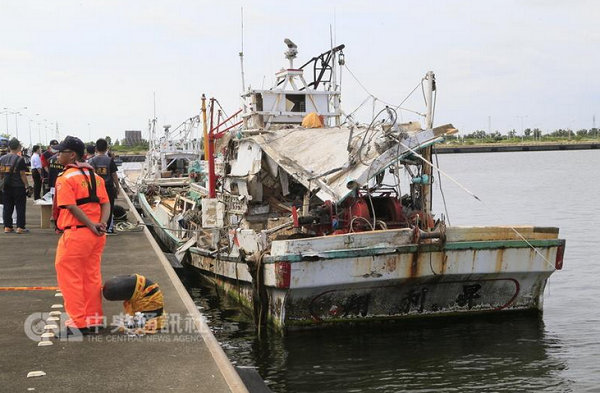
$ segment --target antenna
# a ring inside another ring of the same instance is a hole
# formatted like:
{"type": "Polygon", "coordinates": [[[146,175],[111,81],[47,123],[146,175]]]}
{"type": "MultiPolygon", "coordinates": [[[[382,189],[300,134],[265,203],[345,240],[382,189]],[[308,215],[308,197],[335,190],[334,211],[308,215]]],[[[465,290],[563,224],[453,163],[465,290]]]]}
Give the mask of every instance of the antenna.
{"type": "Polygon", "coordinates": [[[330,24],[329,28],[330,32],[330,48],[333,49],[334,45],[332,29],[332,25],[330,24]]]}
{"type": "Polygon", "coordinates": [[[337,36],[336,38],[337,32],[336,13],[336,9],[334,6],[334,15],[333,32],[333,46],[337,46],[337,36]]]}
{"type": "Polygon", "coordinates": [[[244,93],[246,89],[245,88],[244,67],[244,63],[243,59],[244,53],[244,35],[243,14],[243,7],[241,7],[241,51],[239,52],[241,68],[242,89],[242,93],[244,93]]]}

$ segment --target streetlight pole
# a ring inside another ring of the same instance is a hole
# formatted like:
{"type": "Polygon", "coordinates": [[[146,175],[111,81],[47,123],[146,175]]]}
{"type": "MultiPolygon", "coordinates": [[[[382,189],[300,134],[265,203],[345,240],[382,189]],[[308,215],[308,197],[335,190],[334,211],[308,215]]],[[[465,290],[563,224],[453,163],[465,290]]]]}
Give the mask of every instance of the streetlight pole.
{"type": "Polygon", "coordinates": [[[39,118],[40,114],[38,113],[36,113],[35,116],[36,116],[36,120],[38,132],[38,143],[42,145],[43,145],[41,135],[40,126],[40,122],[39,118]]]}
{"type": "Polygon", "coordinates": [[[32,138],[31,122],[32,122],[31,118],[29,118],[29,142],[30,146],[33,146],[34,144],[32,138]]]}
{"type": "Polygon", "coordinates": [[[15,118],[15,128],[16,138],[19,139],[18,126],[18,116],[22,115],[21,114],[20,112],[14,112],[15,118]]]}
{"type": "Polygon", "coordinates": [[[44,143],[46,144],[48,143],[48,139],[47,124],[47,119],[43,119],[44,123],[45,136],[45,140],[44,143]]]}
{"type": "Polygon", "coordinates": [[[6,122],[6,134],[9,134],[8,116],[9,112],[9,108],[5,107],[6,108],[3,108],[5,116],[6,122]]]}
{"type": "Polygon", "coordinates": [[[27,107],[23,107],[15,109],[4,107],[3,110],[4,110],[6,125],[6,133],[9,134],[9,125],[8,118],[9,114],[14,114],[15,116],[15,136],[18,140],[18,116],[22,114],[18,111],[20,110],[24,110],[28,109],[27,107]]]}
{"type": "Polygon", "coordinates": [[[520,116],[516,116],[520,119],[521,130],[522,138],[522,142],[524,139],[524,129],[523,120],[528,116],[526,115],[518,115],[520,116]]]}

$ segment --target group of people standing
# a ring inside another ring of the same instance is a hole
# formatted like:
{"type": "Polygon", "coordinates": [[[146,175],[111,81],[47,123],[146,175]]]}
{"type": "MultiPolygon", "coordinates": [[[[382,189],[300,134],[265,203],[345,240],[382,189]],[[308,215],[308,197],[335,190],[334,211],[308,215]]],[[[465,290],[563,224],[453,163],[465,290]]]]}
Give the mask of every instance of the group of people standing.
{"type": "MultiPolygon", "coordinates": [[[[19,234],[28,233],[25,216],[27,198],[32,196],[34,200],[39,200],[48,193],[53,198],[55,194],[55,184],[58,177],[64,170],[64,166],[59,159],[58,140],[51,140],[47,150],[42,152],[39,145],[32,146],[32,157],[24,156],[21,143],[14,137],[8,143],[8,151],[0,154],[0,181],[2,185],[0,189],[0,201],[3,206],[2,222],[4,223],[4,233],[15,233],[19,234]],[[29,164],[34,187],[29,186],[27,174],[29,164]],[[16,223],[12,220],[16,214],[16,223]]],[[[116,164],[108,152],[108,142],[102,138],[97,140],[95,145],[89,145],[82,153],[81,160],[89,163],[97,174],[104,180],[105,188],[110,200],[110,216],[108,222],[107,234],[115,234],[112,224],[114,201],[119,191],[119,184],[116,164]]]]}

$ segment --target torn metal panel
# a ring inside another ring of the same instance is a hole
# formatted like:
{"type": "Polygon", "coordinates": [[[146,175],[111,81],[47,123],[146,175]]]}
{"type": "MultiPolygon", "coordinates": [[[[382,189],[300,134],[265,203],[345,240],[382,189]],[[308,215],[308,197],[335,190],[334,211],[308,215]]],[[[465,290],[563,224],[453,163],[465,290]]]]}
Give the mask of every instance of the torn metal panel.
{"type": "Polygon", "coordinates": [[[261,170],[262,151],[259,145],[250,141],[241,141],[238,147],[237,155],[237,159],[231,161],[231,171],[230,175],[236,177],[243,177],[255,175],[261,170]]]}
{"type": "Polygon", "coordinates": [[[266,157],[266,162],[269,173],[273,178],[277,178],[278,174],[278,169],[279,167],[276,161],[274,161],[271,157],[267,156],[266,157]]]}
{"type": "MultiPolygon", "coordinates": [[[[317,196],[323,200],[339,201],[349,194],[348,182],[354,181],[362,186],[370,179],[393,163],[398,157],[408,152],[407,148],[396,143],[381,156],[376,150],[375,141],[363,141],[366,130],[360,129],[352,131],[345,127],[307,129],[299,128],[278,130],[278,133],[257,135],[248,138],[259,144],[263,151],[282,168],[299,182],[311,190],[319,189],[317,196]],[[352,140],[350,144],[353,148],[351,154],[347,152],[348,140],[352,135],[352,140]],[[356,151],[362,146],[360,160],[356,158],[356,151]]],[[[432,130],[426,130],[414,133],[407,133],[402,143],[411,148],[417,149],[436,140],[437,134],[432,130]]]]}
{"type": "Polygon", "coordinates": [[[375,159],[371,161],[366,170],[359,171],[357,170],[350,171],[347,177],[345,187],[350,182],[354,181],[359,187],[367,184],[368,180],[384,170],[398,160],[399,157],[410,151],[407,147],[413,149],[417,149],[429,142],[433,142],[436,138],[432,130],[427,130],[418,133],[413,136],[409,136],[402,140],[401,144],[397,144],[390,148],[375,159]],[[360,173],[356,178],[352,178],[352,174],[357,174],[360,173]]]}
{"type": "Polygon", "coordinates": [[[288,176],[286,172],[280,168],[279,169],[279,176],[281,188],[282,195],[285,196],[289,195],[289,181],[288,176]]]}

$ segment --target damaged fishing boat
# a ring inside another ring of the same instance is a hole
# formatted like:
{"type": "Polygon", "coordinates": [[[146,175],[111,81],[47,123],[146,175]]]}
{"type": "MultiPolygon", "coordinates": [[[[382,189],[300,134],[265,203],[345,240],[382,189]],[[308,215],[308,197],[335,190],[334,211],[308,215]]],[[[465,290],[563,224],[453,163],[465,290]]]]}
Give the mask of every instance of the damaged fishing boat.
{"type": "Polygon", "coordinates": [[[185,225],[193,231],[194,241],[188,245],[189,263],[207,278],[250,309],[259,325],[266,323],[281,331],[318,326],[426,316],[542,309],[544,288],[550,275],[562,266],[565,241],[558,238],[558,228],[527,226],[472,227],[447,227],[444,217],[432,214],[431,191],[434,174],[431,159],[433,145],[456,131],[451,125],[432,127],[435,77],[431,71],[422,80],[427,105],[424,128],[417,122],[400,124],[393,108],[385,108],[367,127],[342,119],[339,87],[336,80],[336,68],[344,63],[343,44],[321,54],[297,69],[292,65],[298,48],[287,39],[289,66],[277,73],[274,87],[266,90],[248,89],[243,96],[245,100],[241,126],[221,130],[221,124],[209,128],[206,185],[191,182],[188,198],[198,203],[201,218],[185,225]],[[313,70],[312,80],[307,83],[304,73],[313,70]],[[215,165],[215,155],[225,164],[215,165]]]}
{"type": "Polygon", "coordinates": [[[190,184],[190,170],[193,164],[199,162],[202,156],[202,146],[200,138],[193,138],[194,131],[198,128],[201,122],[199,116],[194,116],[183,122],[172,131],[170,126],[163,126],[165,132],[160,136],[156,135],[156,117],[149,122],[149,149],[140,174],[134,175],[124,172],[125,184],[143,212],[148,224],[152,227],[155,234],[169,251],[174,252],[190,238],[190,233],[179,224],[185,216],[194,213],[196,206],[196,202],[185,198],[190,184]]]}

